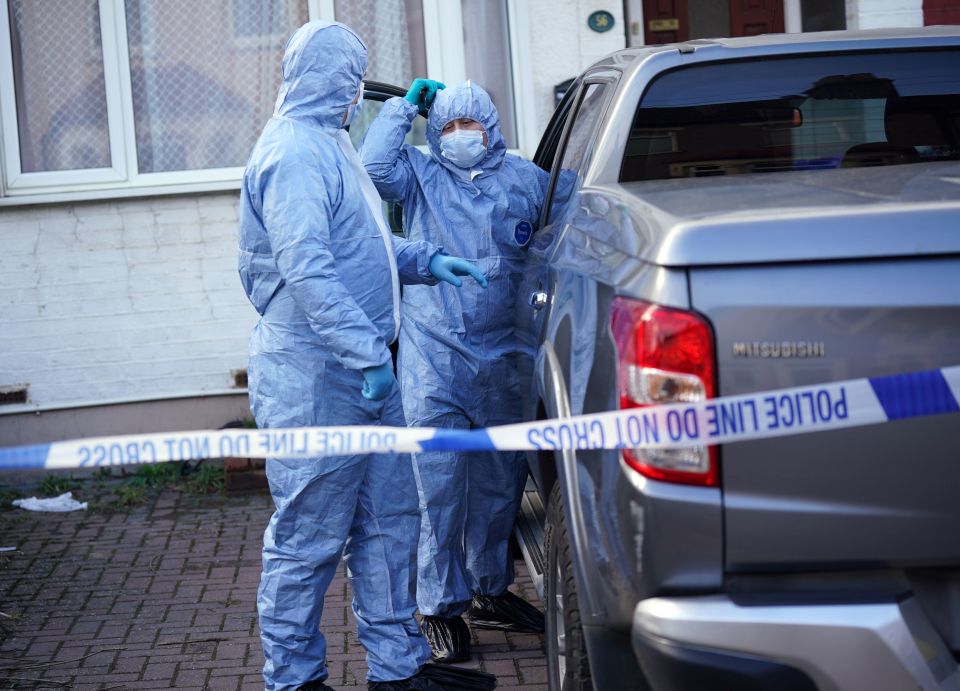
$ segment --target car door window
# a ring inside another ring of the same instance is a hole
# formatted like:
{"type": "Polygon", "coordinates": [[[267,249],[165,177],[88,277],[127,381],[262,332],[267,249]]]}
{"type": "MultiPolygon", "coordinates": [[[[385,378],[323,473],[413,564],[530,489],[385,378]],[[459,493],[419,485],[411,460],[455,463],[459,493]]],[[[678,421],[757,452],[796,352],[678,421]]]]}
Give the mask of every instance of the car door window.
{"type": "Polygon", "coordinates": [[[551,171],[562,134],[576,96],[579,92],[579,83],[573,83],[568,89],[551,117],[550,121],[545,130],[533,159],[533,162],[547,172],[551,171]]]}
{"type": "Polygon", "coordinates": [[[548,196],[546,217],[543,226],[548,225],[565,205],[571,195],[581,184],[583,171],[589,160],[590,148],[597,123],[603,112],[603,107],[607,83],[587,83],[582,87],[576,110],[573,115],[573,120],[568,126],[568,134],[562,150],[559,165],[554,165],[548,196]]]}

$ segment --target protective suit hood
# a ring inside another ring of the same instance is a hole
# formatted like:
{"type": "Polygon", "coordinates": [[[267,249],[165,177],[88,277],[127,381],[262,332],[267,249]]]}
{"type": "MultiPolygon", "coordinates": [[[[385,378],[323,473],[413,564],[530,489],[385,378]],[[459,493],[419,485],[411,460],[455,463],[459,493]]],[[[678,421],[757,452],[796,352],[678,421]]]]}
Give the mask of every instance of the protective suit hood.
{"type": "Polygon", "coordinates": [[[327,128],[341,129],[344,115],[356,95],[367,66],[367,49],[362,40],[348,27],[338,22],[314,21],[304,25],[293,34],[287,43],[282,63],[282,80],[273,115],[295,119],[308,120],[327,128]],[[340,59],[331,61],[331,56],[339,54],[340,59]]]}
{"type": "Polygon", "coordinates": [[[460,179],[470,180],[471,170],[461,168],[441,155],[440,138],[442,128],[452,120],[460,118],[470,118],[482,124],[487,134],[487,154],[473,167],[485,170],[498,168],[502,162],[507,148],[501,133],[499,115],[489,95],[482,87],[471,81],[467,81],[447,88],[438,92],[429,112],[426,134],[426,138],[433,157],[437,161],[460,179]]]}

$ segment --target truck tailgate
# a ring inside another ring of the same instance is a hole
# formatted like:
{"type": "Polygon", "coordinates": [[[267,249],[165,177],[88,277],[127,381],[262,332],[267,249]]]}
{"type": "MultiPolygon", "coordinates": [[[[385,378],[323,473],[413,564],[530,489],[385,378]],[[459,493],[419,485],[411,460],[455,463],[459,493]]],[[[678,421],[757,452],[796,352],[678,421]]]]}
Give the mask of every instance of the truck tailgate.
{"type": "MultiPolygon", "coordinates": [[[[725,528],[725,566],[728,572],[960,565],[960,413],[799,436],[729,444],[720,451],[725,528]]],[[[960,365],[960,255],[691,269],[690,276],[692,306],[711,321],[716,337],[719,396],[784,387],[960,365]]]]}

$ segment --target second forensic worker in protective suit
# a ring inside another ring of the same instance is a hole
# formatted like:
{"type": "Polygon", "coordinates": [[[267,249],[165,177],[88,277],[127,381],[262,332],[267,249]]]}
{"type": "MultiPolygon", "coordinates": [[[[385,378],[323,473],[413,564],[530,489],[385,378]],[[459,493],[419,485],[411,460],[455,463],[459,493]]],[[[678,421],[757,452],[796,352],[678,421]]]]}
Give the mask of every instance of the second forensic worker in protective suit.
{"type": "MultiPolygon", "coordinates": [[[[369,129],[360,151],[363,163],[384,200],[401,202],[407,239],[431,242],[478,265],[490,282],[487,290],[468,284],[462,290],[413,286],[404,288],[398,366],[405,416],[409,425],[467,429],[517,422],[521,419],[519,370],[523,356],[514,335],[512,308],[527,247],[539,217],[548,183],[548,174],[527,160],[507,153],[496,108],[485,90],[471,81],[447,88],[431,80],[417,79],[405,97],[389,99],[369,129]],[[430,106],[426,133],[429,154],[402,143],[419,109],[430,106]]],[[[418,560],[417,602],[435,660],[451,662],[469,658],[469,633],[461,615],[468,610],[474,626],[520,631],[543,631],[543,614],[508,590],[514,576],[509,543],[527,472],[524,455],[514,452],[432,452],[413,455],[422,515],[418,560]]]]}
{"type": "MultiPolygon", "coordinates": [[[[244,289],[261,317],[250,338],[248,370],[250,405],[260,428],[281,428],[335,425],[404,425],[404,420],[388,347],[397,334],[399,301],[398,280],[433,285],[440,279],[460,284],[456,274],[470,273],[483,283],[483,276],[465,261],[442,254],[433,244],[392,238],[382,218],[380,201],[344,129],[359,105],[368,52],[358,36],[342,23],[314,22],[302,26],[289,40],[282,65],[283,79],[273,118],[266,125],[246,168],[241,195],[239,270],[244,289]]],[[[404,455],[370,455],[355,450],[349,455],[300,459],[267,459],[267,473],[275,508],[264,536],[263,568],[257,601],[265,660],[265,689],[291,691],[327,688],[326,641],[319,629],[325,593],[344,555],[353,592],[358,636],[367,652],[368,688],[384,691],[445,688],[430,677],[429,648],[414,618],[415,536],[419,529],[417,494],[410,458],[404,455]]]]}

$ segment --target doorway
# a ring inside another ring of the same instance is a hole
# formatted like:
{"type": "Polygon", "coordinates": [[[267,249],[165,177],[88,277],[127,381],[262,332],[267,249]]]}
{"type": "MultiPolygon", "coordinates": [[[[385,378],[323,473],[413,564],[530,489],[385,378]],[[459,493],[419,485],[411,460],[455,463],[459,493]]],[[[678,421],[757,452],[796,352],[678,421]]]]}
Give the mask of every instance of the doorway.
{"type": "Polygon", "coordinates": [[[722,3],[715,0],[642,0],[644,41],[648,45],[684,41],[692,39],[731,36],[747,36],[765,33],[784,32],[783,0],[728,0],[722,3]]]}

